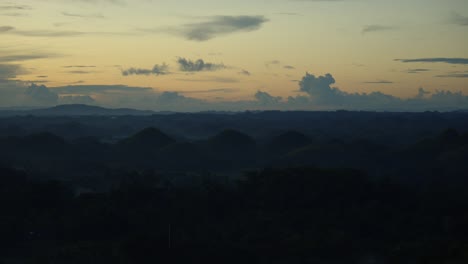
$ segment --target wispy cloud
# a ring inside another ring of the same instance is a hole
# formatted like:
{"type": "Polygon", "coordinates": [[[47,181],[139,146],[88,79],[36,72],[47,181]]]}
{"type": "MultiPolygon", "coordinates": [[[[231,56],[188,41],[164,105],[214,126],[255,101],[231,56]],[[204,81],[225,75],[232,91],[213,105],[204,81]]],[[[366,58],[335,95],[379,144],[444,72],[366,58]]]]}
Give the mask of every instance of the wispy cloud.
{"type": "Polygon", "coordinates": [[[91,65],[68,65],[64,66],[61,67],[65,68],[94,68],[97,66],[91,65]]]}
{"type": "Polygon", "coordinates": [[[217,89],[198,90],[182,91],[176,91],[177,93],[186,94],[199,94],[216,93],[232,93],[237,92],[240,90],[236,88],[219,88],[217,89]]]}
{"type": "Polygon", "coordinates": [[[88,32],[69,30],[44,30],[40,29],[30,30],[20,30],[14,27],[10,26],[0,26],[0,34],[7,34],[20,36],[31,37],[70,37],[86,35],[100,35],[98,36],[107,35],[135,35],[135,33],[129,32],[88,32]]]}
{"type": "Polygon", "coordinates": [[[181,36],[188,40],[199,41],[206,41],[221,36],[241,32],[246,32],[258,30],[268,19],[263,16],[213,16],[205,18],[205,21],[184,24],[180,26],[170,27],[163,29],[160,28],[156,29],[143,29],[143,31],[160,33],[161,32],[165,32],[181,36]]]}
{"type": "Polygon", "coordinates": [[[35,37],[54,37],[73,36],[82,35],[86,33],[78,31],[64,31],[42,30],[19,30],[14,27],[10,26],[1,26],[0,29],[0,34],[8,34],[24,36],[35,37]]]}
{"type": "MultiPolygon", "coordinates": [[[[151,88],[143,87],[134,87],[122,85],[70,85],[66,86],[54,88],[54,91],[59,94],[81,94],[88,95],[96,93],[117,92],[124,92],[129,93],[138,92],[142,93],[151,92],[152,90],[151,88]]],[[[82,84],[82,81],[77,82],[82,84]]]]}
{"type": "Polygon", "coordinates": [[[271,66],[272,65],[279,65],[282,63],[278,60],[273,60],[265,62],[265,65],[267,68],[271,66]]]}
{"type": "Polygon", "coordinates": [[[248,71],[244,69],[243,69],[239,72],[237,73],[241,75],[251,76],[251,72],[248,71]]]}
{"type": "Polygon", "coordinates": [[[0,11],[7,10],[7,11],[22,10],[29,10],[33,9],[31,7],[27,5],[10,4],[6,4],[4,5],[0,5],[0,11]]]}
{"type": "Polygon", "coordinates": [[[362,82],[365,84],[392,84],[395,82],[384,80],[379,80],[377,81],[370,81],[362,82]]]}
{"type": "Polygon", "coordinates": [[[0,26],[0,33],[3,33],[8,32],[14,30],[14,27],[10,26],[0,26]]]}
{"type": "Polygon", "coordinates": [[[362,28],[361,33],[364,34],[376,32],[385,31],[396,30],[397,28],[393,26],[383,25],[374,24],[372,25],[367,25],[362,28]]]}
{"type": "Polygon", "coordinates": [[[456,12],[452,12],[450,19],[450,22],[454,24],[456,24],[462,26],[468,26],[468,16],[464,16],[456,12]]]}
{"type": "Polygon", "coordinates": [[[440,63],[455,64],[459,64],[468,65],[468,58],[446,58],[440,57],[438,58],[426,58],[406,59],[395,59],[395,61],[399,61],[405,63],[440,63]]]}
{"type": "Polygon", "coordinates": [[[443,78],[468,78],[468,73],[450,73],[452,74],[438,75],[434,77],[443,78]]]}
{"type": "Polygon", "coordinates": [[[83,14],[67,12],[62,12],[62,15],[69,17],[82,18],[102,19],[106,18],[101,14],[83,14]]]}
{"type": "Polygon", "coordinates": [[[73,70],[71,71],[67,71],[67,73],[74,74],[88,74],[95,73],[95,71],[91,71],[77,70],[73,70]]]}
{"type": "Polygon", "coordinates": [[[159,64],[154,65],[152,69],[133,68],[129,68],[125,70],[122,70],[121,72],[123,76],[138,75],[147,75],[145,76],[152,75],[158,76],[161,75],[165,75],[169,73],[168,70],[169,68],[167,64],[163,63],[162,65],[157,65],[159,64]]]}
{"type": "Polygon", "coordinates": [[[238,79],[225,77],[207,77],[205,78],[199,79],[185,78],[181,78],[177,79],[178,81],[189,82],[206,82],[225,83],[238,83],[239,81],[238,79]]]}
{"type": "Polygon", "coordinates": [[[39,59],[50,58],[54,57],[58,57],[59,56],[55,54],[37,53],[32,53],[30,54],[15,54],[0,56],[0,63],[13,62],[23,61],[39,59]]]}
{"type": "Polygon", "coordinates": [[[431,71],[430,69],[418,68],[414,69],[409,69],[404,72],[412,74],[417,74],[419,73],[431,71]]]}

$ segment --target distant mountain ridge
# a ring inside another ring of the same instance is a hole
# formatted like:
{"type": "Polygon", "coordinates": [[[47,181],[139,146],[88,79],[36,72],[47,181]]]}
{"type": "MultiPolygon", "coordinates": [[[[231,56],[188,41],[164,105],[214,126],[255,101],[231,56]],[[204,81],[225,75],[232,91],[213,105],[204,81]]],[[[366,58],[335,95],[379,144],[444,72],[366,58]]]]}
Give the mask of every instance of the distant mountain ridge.
{"type": "Polygon", "coordinates": [[[94,116],[99,115],[103,116],[128,115],[151,115],[157,113],[149,110],[139,110],[127,108],[120,108],[114,109],[97,106],[81,104],[68,104],[66,105],[60,105],[48,108],[35,109],[29,110],[0,110],[0,116],[32,115],[39,116],[94,116]]]}

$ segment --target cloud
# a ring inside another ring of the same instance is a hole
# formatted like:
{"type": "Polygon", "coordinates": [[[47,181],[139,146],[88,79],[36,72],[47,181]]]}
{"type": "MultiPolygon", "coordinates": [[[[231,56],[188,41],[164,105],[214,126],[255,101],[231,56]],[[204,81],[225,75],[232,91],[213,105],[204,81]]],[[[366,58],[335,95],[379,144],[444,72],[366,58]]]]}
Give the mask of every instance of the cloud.
{"type": "Polygon", "coordinates": [[[74,74],[87,74],[96,73],[93,71],[88,71],[78,70],[74,70],[72,71],[67,71],[67,73],[74,74]]]}
{"type": "Polygon", "coordinates": [[[62,31],[40,30],[18,30],[14,27],[10,26],[3,26],[1,27],[0,28],[0,34],[10,34],[23,36],[36,37],[57,37],[72,36],[76,36],[85,34],[84,32],[74,31],[62,31]]]}
{"type": "Polygon", "coordinates": [[[26,16],[26,14],[15,12],[11,13],[0,13],[0,16],[6,16],[15,17],[26,16]]]}
{"type": "Polygon", "coordinates": [[[468,78],[468,73],[450,73],[452,74],[438,75],[434,77],[445,78],[468,78]]]}
{"type": "MultiPolygon", "coordinates": [[[[264,16],[215,16],[206,18],[206,21],[185,24],[181,26],[166,29],[165,31],[170,33],[182,36],[188,40],[199,41],[206,41],[221,36],[241,32],[246,32],[258,30],[264,23],[268,21],[264,16]]],[[[144,30],[146,31],[155,32],[155,30],[144,30]]],[[[156,30],[157,32],[162,30],[156,30]]]]}
{"type": "Polygon", "coordinates": [[[52,89],[59,94],[76,94],[89,95],[93,94],[114,93],[147,93],[152,91],[152,88],[144,87],[134,87],[122,85],[71,85],[67,86],[56,87],[52,89]]]}
{"type": "Polygon", "coordinates": [[[302,16],[302,14],[294,12],[280,12],[275,14],[281,15],[290,16],[302,16]]]}
{"type": "Polygon", "coordinates": [[[451,23],[456,24],[462,26],[468,26],[468,17],[455,12],[453,12],[450,19],[451,23]]]}
{"type": "Polygon", "coordinates": [[[282,63],[278,60],[273,60],[265,62],[265,65],[267,68],[272,65],[279,65],[282,63]]]}
{"type": "Polygon", "coordinates": [[[86,104],[90,105],[91,104],[95,104],[96,102],[91,96],[83,95],[68,95],[66,96],[61,96],[59,99],[60,104],[86,104]]]}
{"type": "Polygon", "coordinates": [[[186,72],[192,72],[211,71],[215,71],[223,69],[227,68],[226,67],[226,66],[222,64],[209,63],[204,61],[203,59],[199,59],[195,61],[188,59],[180,57],[181,58],[178,58],[177,62],[181,71],[186,72]]]}
{"type": "Polygon", "coordinates": [[[14,10],[31,10],[32,8],[30,6],[26,5],[20,5],[8,3],[9,4],[4,5],[0,5],[0,9],[1,11],[5,10],[9,11],[14,10]]]}
{"type": "Polygon", "coordinates": [[[412,74],[417,74],[419,73],[431,71],[430,69],[416,68],[418,69],[409,69],[405,72],[412,74]]]}
{"type": "Polygon", "coordinates": [[[177,93],[184,94],[199,94],[216,93],[232,93],[237,92],[240,90],[236,88],[219,88],[217,89],[198,90],[182,91],[176,91],[177,93]]]}
{"type": "Polygon", "coordinates": [[[300,91],[307,93],[310,98],[305,98],[301,97],[297,99],[290,97],[289,102],[302,100],[300,104],[311,104],[322,109],[339,109],[362,110],[396,110],[401,111],[406,110],[413,111],[436,110],[447,110],[464,109],[468,108],[468,96],[464,96],[461,92],[441,91],[437,91],[431,94],[421,89],[418,91],[418,95],[412,98],[404,99],[400,98],[377,91],[369,93],[351,93],[345,92],[335,87],[330,86],[336,82],[331,74],[317,77],[311,74],[307,73],[299,83],[300,91]],[[305,103],[307,99],[310,103],[305,103]]]}
{"type": "Polygon", "coordinates": [[[262,105],[269,105],[281,103],[282,97],[276,97],[272,96],[266,92],[258,91],[257,91],[255,95],[255,99],[262,105]]]}
{"type": "Polygon", "coordinates": [[[0,33],[2,33],[14,30],[14,27],[8,26],[0,26],[0,33]]]}
{"type": "Polygon", "coordinates": [[[440,63],[455,64],[459,64],[468,65],[468,58],[446,58],[440,57],[438,58],[427,58],[407,59],[395,59],[395,61],[399,61],[405,63],[440,63]]]}
{"type": "Polygon", "coordinates": [[[384,80],[380,80],[378,81],[371,81],[363,82],[366,84],[392,84],[395,82],[384,80]]]}
{"type": "Polygon", "coordinates": [[[243,69],[239,72],[237,73],[241,75],[251,76],[251,73],[248,71],[244,69],[243,69]]]}
{"type": "Polygon", "coordinates": [[[64,68],[94,68],[97,66],[91,65],[69,65],[65,66],[61,66],[64,68]]]}
{"type": "MultiPolygon", "coordinates": [[[[100,35],[98,36],[107,35],[119,35],[117,36],[126,35],[135,35],[134,33],[116,32],[88,32],[69,30],[40,30],[42,29],[34,30],[20,30],[10,26],[0,26],[0,34],[7,34],[28,37],[70,37],[88,35],[100,35]]],[[[54,25],[58,26],[63,25],[60,23],[54,25]]]]}
{"type": "Polygon", "coordinates": [[[319,76],[307,73],[298,83],[300,94],[286,98],[272,95],[264,91],[257,91],[251,99],[245,100],[230,101],[222,99],[215,101],[193,98],[186,95],[200,93],[229,93],[239,91],[235,88],[224,88],[188,91],[160,91],[145,87],[132,87],[121,85],[80,85],[49,88],[43,85],[32,84],[28,86],[23,82],[7,80],[0,82],[0,106],[49,106],[64,103],[91,103],[107,107],[117,108],[121,107],[162,111],[174,111],[185,112],[214,110],[223,111],[266,110],[335,110],[339,109],[354,110],[400,111],[440,111],[468,109],[468,97],[459,92],[447,91],[440,91],[430,92],[421,88],[415,92],[415,96],[408,98],[401,98],[377,91],[366,93],[350,93],[333,86],[335,82],[334,77],[330,74],[319,76]]]}
{"type": "Polygon", "coordinates": [[[221,77],[217,77],[215,76],[213,77],[209,77],[201,79],[182,78],[177,79],[178,81],[191,82],[210,82],[227,83],[235,83],[239,82],[239,80],[234,78],[221,77]]]}
{"type": "Polygon", "coordinates": [[[100,19],[104,19],[105,17],[101,14],[82,14],[66,12],[62,12],[62,15],[70,17],[81,18],[85,18],[100,19]]]}
{"type": "MultiPolygon", "coordinates": [[[[77,2],[89,4],[96,4],[100,3],[107,4],[112,4],[117,5],[124,6],[127,2],[123,0],[57,0],[55,1],[66,2],[77,2]]],[[[51,1],[53,0],[49,0],[51,1]]]]}
{"type": "Polygon", "coordinates": [[[122,74],[123,76],[136,75],[147,75],[145,76],[152,75],[158,76],[161,75],[165,75],[169,73],[168,70],[169,68],[167,64],[163,63],[162,65],[157,65],[159,64],[154,65],[152,69],[131,68],[124,70],[122,70],[122,74]]]}
{"type": "Polygon", "coordinates": [[[59,56],[58,55],[42,53],[32,53],[30,54],[20,54],[4,55],[0,55],[0,63],[10,62],[14,62],[30,60],[48,58],[55,57],[59,56]]]}
{"type": "Polygon", "coordinates": [[[286,65],[282,67],[285,69],[291,70],[296,68],[295,67],[290,65],[286,65]]]}
{"type": "Polygon", "coordinates": [[[397,28],[393,26],[384,25],[380,25],[374,24],[372,25],[367,25],[363,27],[361,33],[363,34],[375,32],[384,31],[394,30],[397,28]]]}
{"type": "Polygon", "coordinates": [[[346,0],[289,0],[291,1],[295,1],[310,2],[341,2],[346,0]]]}
{"type": "Polygon", "coordinates": [[[0,64],[0,80],[6,80],[14,78],[18,75],[27,73],[27,70],[22,67],[21,65],[9,64],[0,64]]]}
{"type": "Polygon", "coordinates": [[[39,85],[33,84],[29,87],[28,87],[25,93],[28,96],[38,105],[54,105],[58,103],[58,95],[55,93],[50,91],[46,86],[42,85],[39,85]]]}

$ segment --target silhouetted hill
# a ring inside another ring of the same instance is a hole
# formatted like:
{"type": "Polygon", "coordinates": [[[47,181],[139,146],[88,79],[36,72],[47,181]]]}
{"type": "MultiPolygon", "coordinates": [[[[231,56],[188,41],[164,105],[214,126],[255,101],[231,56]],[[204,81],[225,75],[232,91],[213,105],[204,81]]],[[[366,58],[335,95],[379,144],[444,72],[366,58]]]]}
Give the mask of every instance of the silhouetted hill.
{"type": "Polygon", "coordinates": [[[226,151],[230,150],[233,151],[237,151],[251,149],[255,148],[256,143],[254,139],[247,135],[235,130],[227,129],[218,134],[211,138],[207,142],[211,148],[215,150],[226,151]]]}
{"type": "Polygon", "coordinates": [[[313,141],[308,137],[300,132],[294,131],[288,131],[275,137],[267,144],[266,149],[271,154],[283,154],[291,151],[295,149],[309,145],[313,141]]]}
{"type": "Polygon", "coordinates": [[[122,140],[117,144],[124,147],[128,147],[138,149],[158,149],[176,142],[174,139],[160,131],[161,130],[152,127],[146,128],[132,136],[128,138],[122,140]]]}
{"type": "Polygon", "coordinates": [[[41,133],[30,135],[22,139],[22,145],[24,148],[33,149],[38,151],[42,151],[47,152],[47,151],[61,149],[65,147],[66,143],[64,139],[54,134],[46,132],[42,133],[41,133]]]}
{"type": "Polygon", "coordinates": [[[100,115],[105,116],[128,115],[150,115],[156,113],[152,111],[130,109],[126,108],[112,109],[96,106],[87,105],[81,104],[70,104],[68,105],[59,105],[54,107],[41,109],[27,110],[6,111],[2,111],[0,114],[3,115],[23,115],[46,116],[93,116],[100,115]]]}
{"type": "Polygon", "coordinates": [[[161,163],[161,167],[168,168],[176,168],[179,170],[198,168],[203,167],[204,158],[206,157],[206,153],[204,153],[198,145],[188,142],[181,142],[168,145],[162,148],[158,151],[157,158],[161,163]]]}

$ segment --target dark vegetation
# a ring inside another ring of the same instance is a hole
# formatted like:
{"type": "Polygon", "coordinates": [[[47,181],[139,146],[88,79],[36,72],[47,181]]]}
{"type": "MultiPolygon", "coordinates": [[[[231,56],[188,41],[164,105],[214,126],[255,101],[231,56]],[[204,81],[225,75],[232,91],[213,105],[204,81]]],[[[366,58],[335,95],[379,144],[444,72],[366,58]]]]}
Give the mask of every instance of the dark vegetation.
{"type": "Polygon", "coordinates": [[[21,116],[0,118],[0,263],[297,263],[468,263],[468,113],[399,113],[339,112],[310,113],[304,112],[260,112],[235,114],[206,113],[135,116],[103,116],[47,117],[21,116]]]}

